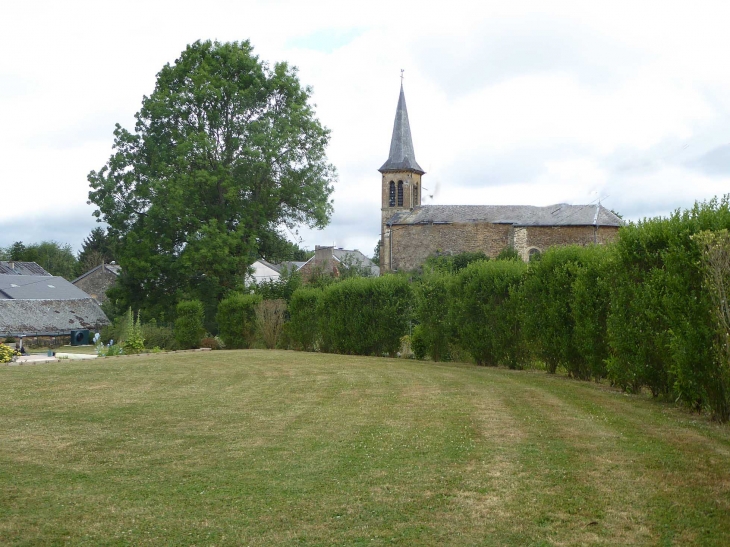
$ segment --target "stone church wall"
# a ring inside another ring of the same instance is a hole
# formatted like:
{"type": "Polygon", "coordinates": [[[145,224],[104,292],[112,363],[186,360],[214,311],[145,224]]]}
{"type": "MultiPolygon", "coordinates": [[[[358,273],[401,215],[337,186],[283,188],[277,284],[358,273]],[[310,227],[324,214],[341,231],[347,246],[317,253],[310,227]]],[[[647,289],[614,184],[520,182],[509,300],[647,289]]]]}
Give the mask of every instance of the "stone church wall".
{"type": "Polygon", "coordinates": [[[476,252],[481,251],[491,257],[496,255],[505,247],[512,244],[513,230],[512,225],[507,225],[483,223],[461,223],[457,224],[432,224],[398,225],[392,227],[391,233],[392,255],[392,270],[412,270],[423,264],[428,257],[437,253],[456,254],[464,252],[476,252]]]}
{"type": "MultiPolygon", "coordinates": [[[[483,252],[492,259],[507,246],[514,246],[524,261],[529,261],[530,250],[536,249],[542,252],[555,245],[589,245],[595,242],[602,244],[614,241],[618,235],[618,227],[600,227],[596,230],[593,226],[538,226],[516,227],[505,224],[475,223],[457,223],[453,224],[431,224],[399,225],[393,226],[390,235],[392,247],[392,270],[413,270],[423,264],[428,257],[437,254],[456,254],[464,252],[483,252]]],[[[381,257],[386,256],[381,251],[381,257]]]]}

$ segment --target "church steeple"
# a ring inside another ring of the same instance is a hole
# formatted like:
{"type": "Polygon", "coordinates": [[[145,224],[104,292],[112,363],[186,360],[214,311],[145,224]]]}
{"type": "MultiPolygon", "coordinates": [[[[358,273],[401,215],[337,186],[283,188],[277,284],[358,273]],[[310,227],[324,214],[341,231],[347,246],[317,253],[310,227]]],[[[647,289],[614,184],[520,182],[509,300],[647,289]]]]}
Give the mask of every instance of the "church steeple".
{"type": "Polygon", "coordinates": [[[394,124],[388,160],[382,166],[379,170],[382,173],[389,171],[409,171],[417,173],[421,175],[425,173],[415,160],[415,156],[405,99],[402,82],[400,92],[394,124]]]}

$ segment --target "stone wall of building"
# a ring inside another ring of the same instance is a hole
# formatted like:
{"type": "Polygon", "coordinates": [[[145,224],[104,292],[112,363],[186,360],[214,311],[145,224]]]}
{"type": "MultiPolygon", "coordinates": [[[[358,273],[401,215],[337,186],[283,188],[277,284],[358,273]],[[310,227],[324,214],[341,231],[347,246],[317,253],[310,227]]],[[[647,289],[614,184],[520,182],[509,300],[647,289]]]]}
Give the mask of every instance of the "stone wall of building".
{"type": "Polygon", "coordinates": [[[391,227],[390,242],[392,246],[392,270],[412,270],[423,264],[428,257],[438,253],[455,254],[481,251],[491,257],[495,256],[503,249],[513,243],[513,226],[505,224],[475,223],[461,223],[457,224],[432,224],[398,225],[391,227]]]}
{"type": "MultiPolygon", "coordinates": [[[[492,259],[507,246],[514,246],[524,261],[529,261],[530,252],[543,252],[553,245],[588,245],[596,243],[602,244],[616,240],[618,233],[618,227],[569,226],[538,226],[516,227],[506,224],[474,223],[460,223],[458,224],[432,224],[398,225],[392,227],[389,238],[383,238],[386,245],[391,245],[392,253],[392,270],[413,270],[422,265],[428,257],[437,254],[458,254],[464,252],[483,252],[492,259]]],[[[382,249],[380,258],[387,263],[388,249],[382,249]]]]}
{"type": "Polygon", "coordinates": [[[117,276],[105,268],[100,268],[79,280],[73,284],[88,294],[100,305],[107,300],[106,291],[113,286],[116,281],[117,276]]]}

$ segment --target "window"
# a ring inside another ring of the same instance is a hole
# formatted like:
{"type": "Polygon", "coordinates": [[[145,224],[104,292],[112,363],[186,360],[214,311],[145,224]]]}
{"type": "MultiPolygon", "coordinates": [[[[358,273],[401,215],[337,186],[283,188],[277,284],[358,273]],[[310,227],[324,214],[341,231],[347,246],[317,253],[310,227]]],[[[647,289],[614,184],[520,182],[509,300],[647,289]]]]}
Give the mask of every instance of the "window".
{"type": "Polygon", "coordinates": [[[417,185],[414,185],[413,190],[413,205],[415,205],[419,203],[418,198],[418,189],[417,185]]]}
{"type": "Polygon", "coordinates": [[[390,181],[389,186],[389,206],[394,208],[395,204],[395,185],[394,181],[390,181]]]}
{"type": "Polygon", "coordinates": [[[398,206],[401,207],[403,206],[403,181],[399,181],[398,184],[398,206]]]}

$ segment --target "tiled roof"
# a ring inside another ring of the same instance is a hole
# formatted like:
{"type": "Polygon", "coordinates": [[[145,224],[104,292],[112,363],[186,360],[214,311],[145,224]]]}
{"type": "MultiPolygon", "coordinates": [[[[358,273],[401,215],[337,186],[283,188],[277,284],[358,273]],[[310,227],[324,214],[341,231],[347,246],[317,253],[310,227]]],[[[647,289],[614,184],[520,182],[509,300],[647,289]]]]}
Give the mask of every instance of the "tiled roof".
{"type": "Polygon", "coordinates": [[[111,323],[97,303],[92,298],[87,298],[72,300],[0,300],[0,336],[39,335],[51,335],[68,334],[71,330],[88,329],[96,330],[111,323]]]}
{"type": "Polygon", "coordinates": [[[47,276],[52,275],[45,270],[41,266],[34,262],[2,261],[0,261],[0,275],[26,275],[47,276]]]}
{"type": "Polygon", "coordinates": [[[113,274],[118,277],[121,272],[121,266],[117,264],[108,264],[104,263],[86,272],[72,281],[74,284],[78,281],[101,269],[102,267],[106,271],[113,274]]]}
{"type": "Polygon", "coordinates": [[[543,207],[531,206],[471,205],[427,205],[416,207],[411,210],[401,211],[392,216],[387,225],[427,224],[442,224],[484,222],[499,224],[510,224],[518,226],[620,226],[624,224],[619,217],[603,206],[594,204],[580,205],[557,204],[543,207]]]}
{"type": "Polygon", "coordinates": [[[9,275],[1,275],[0,280],[0,299],[43,299],[64,300],[90,298],[88,294],[61,277],[53,276],[9,275]]]}
{"type": "Polygon", "coordinates": [[[366,256],[358,250],[348,250],[335,248],[333,251],[333,255],[338,261],[343,262],[343,261],[350,262],[351,265],[355,265],[369,269],[372,275],[376,277],[380,275],[380,268],[375,264],[366,256]]]}

